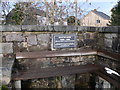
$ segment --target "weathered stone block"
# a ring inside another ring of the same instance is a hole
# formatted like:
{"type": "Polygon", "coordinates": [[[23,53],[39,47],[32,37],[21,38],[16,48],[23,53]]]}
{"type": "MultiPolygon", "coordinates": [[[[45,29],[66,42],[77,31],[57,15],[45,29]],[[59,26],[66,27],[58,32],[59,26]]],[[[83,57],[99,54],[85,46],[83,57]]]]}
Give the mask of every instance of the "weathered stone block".
{"type": "Polygon", "coordinates": [[[43,25],[37,25],[38,32],[39,31],[48,31],[48,27],[43,25]]]}
{"type": "Polygon", "coordinates": [[[111,39],[117,37],[117,34],[105,34],[105,38],[110,38],[111,39]]]}
{"type": "Polygon", "coordinates": [[[80,34],[78,34],[78,39],[80,39],[80,40],[84,38],[83,36],[84,36],[82,33],[80,34]]]}
{"type": "Polygon", "coordinates": [[[3,54],[0,54],[0,67],[2,67],[2,60],[3,54]]]}
{"type": "Polygon", "coordinates": [[[118,38],[113,38],[112,45],[112,49],[115,51],[120,52],[120,39],[118,38]]]}
{"type": "Polygon", "coordinates": [[[0,30],[3,31],[9,31],[7,32],[12,31],[21,31],[21,25],[0,25],[0,30]]]}
{"type": "Polygon", "coordinates": [[[105,39],[104,42],[105,47],[107,47],[111,48],[112,46],[112,39],[105,39]]]}
{"type": "Polygon", "coordinates": [[[30,35],[27,37],[27,41],[29,45],[37,45],[37,40],[36,35],[30,35]]]}
{"type": "Polygon", "coordinates": [[[22,25],[22,31],[38,31],[37,25],[22,25]]]}
{"type": "Polygon", "coordinates": [[[74,86],[75,80],[75,75],[65,75],[67,76],[62,76],[62,80],[61,81],[63,88],[75,88],[75,84],[74,86]]]}
{"type": "Polygon", "coordinates": [[[13,53],[13,43],[0,43],[0,53],[5,53],[5,54],[9,53],[13,53]]]}
{"type": "Polygon", "coordinates": [[[80,58],[78,57],[73,57],[72,59],[71,57],[71,62],[79,62],[80,60],[80,58]]]}
{"type": "Polygon", "coordinates": [[[4,84],[8,84],[10,82],[11,78],[12,67],[15,59],[13,58],[7,58],[3,57],[2,60],[2,67],[0,68],[2,72],[2,79],[3,77],[2,82],[4,84]]]}
{"type": "Polygon", "coordinates": [[[78,31],[82,31],[82,32],[86,30],[88,30],[83,26],[78,26],[78,31]]]}
{"type": "Polygon", "coordinates": [[[28,47],[28,43],[26,42],[22,42],[22,46],[26,48],[28,47]]]}
{"type": "Polygon", "coordinates": [[[84,44],[84,45],[89,46],[94,46],[96,44],[94,39],[85,39],[83,40],[84,44]]]}
{"type": "Polygon", "coordinates": [[[54,31],[66,31],[66,26],[54,26],[54,31]]]}
{"type": "Polygon", "coordinates": [[[13,46],[14,53],[18,52],[22,52],[27,51],[27,44],[25,47],[24,43],[26,42],[15,42],[14,41],[13,46]]]}
{"type": "MultiPolygon", "coordinates": [[[[43,88],[44,89],[45,88],[49,88],[48,83],[49,85],[48,80],[49,79],[41,79],[37,80],[39,79],[33,79],[35,80],[31,80],[30,85],[27,87],[32,88],[43,88]]],[[[54,86],[54,88],[55,88],[55,87],[54,86]]]]}
{"type": "Polygon", "coordinates": [[[38,41],[42,42],[47,43],[50,41],[50,34],[41,34],[37,35],[37,37],[38,41]]]}
{"type": "Polygon", "coordinates": [[[21,35],[23,34],[11,33],[7,35],[6,36],[6,41],[24,41],[26,39],[21,35]]]}
{"type": "Polygon", "coordinates": [[[117,26],[110,26],[108,27],[99,27],[99,32],[110,33],[118,33],[119,29],[117,26]]]}
{"type": "Polygon", "coordinates": [[[2,32],[0,32],[0,44],[2,41],[2,32]]]}
{"type": "Polygon", "coordinates": [[[29,52],[34,51],[41,51],[39,50],[43,49],[38,46],[29,46],[28,49],[28,51],[31,51],[29,52]]]}
{"type": "Polygon", "coordinates": [[[74,26],[66,26],[66,30],[63,31],[78,31],[78,27],[74,26]]]}
{"type": "Polygon", "coordinates": [[[54,31],[54,26],[50,25],[52,26],[46,26],[48,27],[48,31],[54,31]]]}
{"type": "Polygon", "coordinates": [[[84,37],[85,39],[89,39],[90,37],[90,33],[84,33],[84,37]]]}
{"type": "MultiPolygon", "coordinates": [[[[92,82],[92,85],[94,85],[94,81],[89,81],[89,80],[92,80],[90,79],[90,74],[89,73],[86,73],[86,74],[77,74],[77,76],[76,76],[76,84],[75,84],[76,88],[91,88],[89,87],[89,82],[92,82]]],[[[94,78],[92,78],[94,80],[94,78]]],[[[94,87],[92,86],[92,87],[94,87]]]]}
{"type": "Polygon", "coordinates": [[[83,47],[84,46],[84,42],[80,40],[78,42],[78,48],[83,47]]]}
{"type": "Polygon", "coordinates": [[[98,34],[96,33],[90,33],[90,38],[93,39],[97,39],[98,38],[98,34]]]}
{"type": "Polygon", "coordinates": [[[50,34],[39,34],[38,36],[37,34],[37,39],[39,43],[40,46],[38,47],[41,48],[48,49],[50,46],[49,47],[50,43],[50,34]]]}

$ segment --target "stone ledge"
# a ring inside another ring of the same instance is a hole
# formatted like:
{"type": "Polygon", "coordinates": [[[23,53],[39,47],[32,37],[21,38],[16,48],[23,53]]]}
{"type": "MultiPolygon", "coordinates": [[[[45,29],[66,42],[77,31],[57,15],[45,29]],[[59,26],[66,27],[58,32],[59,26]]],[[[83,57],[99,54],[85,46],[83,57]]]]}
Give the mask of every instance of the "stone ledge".
{"type": "Polygon", "coordinates": [[[48,32],[46,31],[55,32],[62,32],[67,31],[71,32],[76,31],[81,31],[94,32],[109,33],[120,33],[119,28],[120,30],[120,27],[119,26],[115,26],[103,27],[96,27],[82,26],[70,26],[60,25],[56,26],[52,25],[47,26],[41,25],[43,26],[39,25],[0,25],[0,30],[6,32],[7,32],[11,31],[9,32],[13,31],[18,32],[22,31],[27,32],[25,31],[29,32],[33,31],[37,32],[41,32],[45,31],[48,32]]]}
{"type": "Polygon", "coordinates": [[[0,25],[0,29],[1,31],[10,32],[16,32],[21,31],[21,25],[0,25]]]}

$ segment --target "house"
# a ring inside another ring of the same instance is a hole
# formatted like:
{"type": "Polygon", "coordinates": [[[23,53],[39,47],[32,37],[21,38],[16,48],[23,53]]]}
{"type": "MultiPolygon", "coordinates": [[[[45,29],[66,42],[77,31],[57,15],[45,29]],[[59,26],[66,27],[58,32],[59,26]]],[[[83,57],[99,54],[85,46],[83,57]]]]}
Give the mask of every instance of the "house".
{"type": "Polygon", "coordinates": [[[91,11],[87,14],[87,15],[80,20],[81,24],[81,26],[96,26],[100,27],[103,26],[107,26],[108,23],[109,25],[110,17],[109,16],[102,12],[98,11],[96,9],[91,11]]]}
{"type": "Polygon", "coordinates": [[[1,14],[0,15],[0,25],[5,23],[5,16],[1,14]]]}

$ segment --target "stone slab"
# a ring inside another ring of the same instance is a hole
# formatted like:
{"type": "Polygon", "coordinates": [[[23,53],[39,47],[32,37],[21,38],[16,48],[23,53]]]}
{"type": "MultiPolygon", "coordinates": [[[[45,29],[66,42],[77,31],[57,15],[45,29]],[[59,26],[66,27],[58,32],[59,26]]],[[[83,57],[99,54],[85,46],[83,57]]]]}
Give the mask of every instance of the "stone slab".
{"type": "Polygon", "coordinates": [[[13,43],[0,43],[0,54],[3,54],[1,53],[5,54],[9,53],[13,53],[13,43]]]}
{"type": "Polygon", "coordinates": [[[111,38],[116,37],[117,37],[117,34],[105,34],[105,38],[113,39],[111,38]]]}
{"type": "Polygon", "coordinates": [[[37,25],[37,30],[40,31],[49,31],[47,26],[41,25],[37,25]]]}
{"type": "Polygon", "coordinates": [[[50,40],[50,34],[41,34],[37,35],[38,42],[39,41],[48,43],[50,40]]]}
{"type": "Polygon", "coordinates": [[[22,25],[22,31],[29,31],[27,32],[32,31],[38,31],[37,25],[22,25]]]}
{"type": "Polygon", "coordinates": [[[118,31],[119,27],[117,26],[111,26],[107,27],[100,27],[98,28],[98,32],[107,33],[118,33],[119,29],[118,31]]]}
{"type": "Polygon", "coordinates": [[[2,32],[0,30],[0,44],[2,41],[2,32]]]}
{"type": "Polygon", "coordinates": [[[116,26],[102,27],[97,27],[83,26],[72,26],[58,25],[59,26],[50,25],[46,26],[48,25],[41,25],[43,26],[39,25],[0,25],[0,30],[3,31],[11,31],[9,32],[14,31],[29,31],[27,32],[36,31],[71,31],[69,32],[74,31],[81,31],[96,32],[94,31],[105,33],[120,33],[119,28],[120,30],[120,27],[116,26]]]}
{"type": "Polygon", "coordinates": [[[3,57],[2,60],[2,67],[0,67],[0,71],[2,71],[2,84],[5,84],[6,85],[10,82],[11,78],[12,67],[14,63],[14,60],[16,59],[12,58],[7,58],[3,57]]]}
{"type": "Polygon", "coordinates": [[[7,31],[8,32],[13,31],[17,31],[15,32],[21,31],[21,25],[0,25],[0,30],[6,32],[7,31]]]}
{"type": "Polygon", "coordinates": [[[36,35],[29,35],[27,38],[27,43],[30,45],[37,45],[37,39],[36,35]]]}
{"type": "Polygon", "coordinates": [[[105,39],[104,42],[105,47],[107,47],[111,48],[112,46],[112,40],[110,39],[105,39]]]}
{"type": "Polygon", "coordinates": [[[24,41],[26,39],[21,35],[23,34],[12,33],[8,33],[10,34],[6,35],[6,41],[24,41]]]}

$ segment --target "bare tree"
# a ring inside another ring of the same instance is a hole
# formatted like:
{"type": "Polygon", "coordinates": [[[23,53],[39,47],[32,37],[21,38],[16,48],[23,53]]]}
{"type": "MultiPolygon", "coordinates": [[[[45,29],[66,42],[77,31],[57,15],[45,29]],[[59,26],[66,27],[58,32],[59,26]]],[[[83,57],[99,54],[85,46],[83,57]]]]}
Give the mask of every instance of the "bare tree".
{"type": "MultiPolygon", "coordinates": [[[[45,10],[46,14],[47,22],[46,20],[47,25],[49,21],[50,24],[55,24],[53,23],[58,22],[61,26],[63,24],[66,19],[67,22],[67,18],[70,16],[75,16],[76,18],[77,19],[78,13],[80,16],[80,9],[81,11],[80,7],[77,6],[77,1],[72,2],[62,1],[63,0],[59,1],[53,0],[50,2],[46,1],[48,0],[43,1],[41,0],[41,2],[37,2],[37,5],[39,5],[38,8],[42,10],[45,10]]],[[[76,23],[77,21],[76,19],[76,23]]]]}
{"type": "Polygon", "coordinates": [[[2,11],[5,16],[10,12],[11,7],[10,2],[1,2],[1,7],[2,5],[1,9],[2,7],[2,11]]]}
{"type": "MultiPolygon", "coordinates": [[[[26,2],[18,3],[21,9],[21,11],[20,12],[24,14],[21,17],[23,18],[17,17],[21,19],[21,23],[23,23],[26,18],[28,18],[29,15],[32,18],[30,19],[34,18],[38,18],[37,15],[39,16],[40,14],[37,13],[36,15],[34,11],[34,14],[32,9],[30,12],[25,12],[31,8],[31,7],[36,8],[36,11],[41,11],[39,10],[44,11],[46,13],[45,16],[40,17],[40,18],[44,18],[42,17],[46,18],[46,21],[44,20],[42,20],[46,22],[45,24],[45,25],[49,25],[57,23],[60,25],[63,25],[65,21],[66,23],[67,21],[67,20],[70,16],[74,16],[76,20],[75,19],[75,24],[73,25],[78,25],[79,17],[83,14],[83,10],[81,8],[78,4],[77,0],[75,0],[72,2],[68,2],[67,0],[65,1],[61,0],[61,1],[52,0],[48,2],[48,0],[41,0],[41,1],[33,3],[34,2],[28,2],[30,3],[26,2]],[[28,5],[27,7],[25,6],[28,5]]],[[[37,24],[40,24],[44,22],[39,23],[38,21],[37,21],[36,20],[37,24]]],[[[18,9],[17,11],[19,11],[18,9]]],[[[40,13],[42,12],[39,12],[40,13]]],[[[16,19],[16,16],[15,17],[16,19]]]]}

